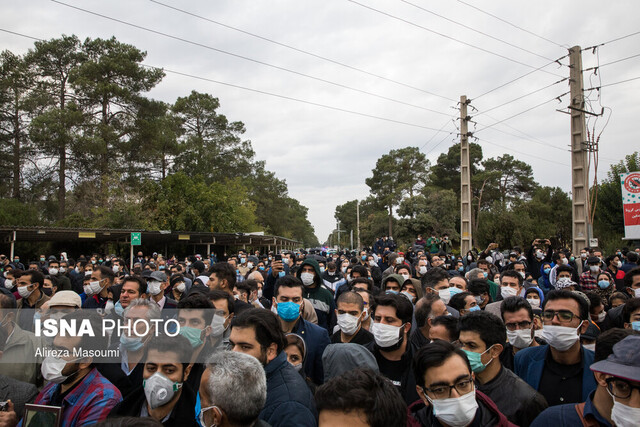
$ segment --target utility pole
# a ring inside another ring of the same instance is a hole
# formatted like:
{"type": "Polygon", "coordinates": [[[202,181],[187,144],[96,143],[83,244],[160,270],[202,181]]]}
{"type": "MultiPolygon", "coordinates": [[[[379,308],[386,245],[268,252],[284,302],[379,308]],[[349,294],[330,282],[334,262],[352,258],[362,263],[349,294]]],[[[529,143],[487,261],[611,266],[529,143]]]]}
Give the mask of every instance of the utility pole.
{"type": "Polygon", "coordinates": [[[357,226],[357,246],[358,250],[361,250],[360,229],[360,219],[359,204],[359,200],[356,200],[356,204],[357,226]]]}
{"type": "Polygon", "coordinates": [[[575,46],[569,49],[570,63],[570,91],[571,99],[569,108],[571,119],[571,158],[572,180],[572,249],[574,254],[579,253],[580,249],[590,246],[590,239],[592,235],[592,226],[589,213],[589,191],[588,144],[586,131],[585,108],[581,50],[580,46],[575,46]]]}
{"type": "Polygon", "coordinates": [[[469,102],[464,94],[460,99],[460,129],[461,177],[461,254],[464,256],[472,247],[472,234],[471,219],[472,215],[471,202],[471,190],[470,163],[468,122],[470,118],[467,115],[467,106],[469,102]]]}

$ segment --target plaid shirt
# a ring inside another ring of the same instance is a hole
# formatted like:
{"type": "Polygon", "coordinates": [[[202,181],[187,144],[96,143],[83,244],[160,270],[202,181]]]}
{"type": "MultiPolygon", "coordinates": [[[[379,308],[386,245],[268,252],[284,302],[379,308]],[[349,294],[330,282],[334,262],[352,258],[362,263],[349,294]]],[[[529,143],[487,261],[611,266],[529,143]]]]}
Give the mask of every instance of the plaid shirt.
{"type": "Polygon", "coordinates": [[[580,283],[579,283],[583,290],[591,290],[598,289],[598,285],[597,278],[592,276],[591,272],[590,271],[586,271],[581,274],[580,279],[580,283]]]}
{"type": "MultiPolygon", "coordinates": [[[[106,419],[111,409],[123,399],[118,389],[95,369],[94,367],[87,376],[69,392],[64,399],[62,405],[62,414],[61,427],[72,427],[93,424],[106,419]]],[[[50,383],[43,388],[36,399],[35,404],[50,405],[54,393],[60,384],[50,383]]],[[[19,425],[22,426],[22,420],[19,425]]]]}

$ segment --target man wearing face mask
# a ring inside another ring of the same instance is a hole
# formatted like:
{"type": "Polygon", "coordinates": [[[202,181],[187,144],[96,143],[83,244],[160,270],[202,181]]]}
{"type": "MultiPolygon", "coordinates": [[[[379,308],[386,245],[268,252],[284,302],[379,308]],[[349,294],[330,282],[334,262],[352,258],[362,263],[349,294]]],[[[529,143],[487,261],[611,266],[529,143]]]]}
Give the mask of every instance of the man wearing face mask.
{"type": "Polygon", "coordinates": [[[108,300],[108,288],[114,285],[115,276],[111,268],[103,266],[95,267],[91,274],[91,278],[89,283],[84,285],[84,292],[86,296],[82,308],[104,308],[108,300]]]}
{"type": "Polygon", "coordinates": [[[228,346],[231,329],[230,328],[231,323],[236,314],[234,304],[235,299],[225,292],[220,290],[210,290],[206,295],[213,305],[215,310],[214,314],[211,321],[211,332],[209,336],[210,346],[214,351],[224,349],[228,346]]]}
{"type": "Polygon", "coordinates": [[[594,353],[582,347],[578,336],[588,329],[589,308],[587,300],[574,292],[563,290],[554,290],[547,294],[542,312],[543,326],[542,338],[549,344],[524,349],[516,353],[514,361],[515,373],[544,396],[550,406],[568,403],[576,403],[584,401],[595,387],[596,383],[589,367],[593,363],[594,353]]]}
{"type": "Polygon", "coordinates": [[[17,280],[17,291],[22,298],[17,302],[18,313],[17,316],[17,322],[23,330],[34,332],[34,317],[36,309],[40,309],[50,298],[41,291],[44,284],[44,276],[39,271],[33,270],[28,270],[20,274],[17,280]]]}
{"type": "Polygon", "coordinates": [[[586,259],[586,269],[580,276],[580,280],[579,284],[583,290],[594,290],[598,289],[598,276],[601,271],[601,260],[597,257],[593,256],[586,259]]]}
{"type": "Polygon", "coordinates": [[[328,331],[331,331],[336,322],[335,315],[335,301],[330,291],[323,286],[323,282],[318,263],[314,258],[306,258],[300,266],[295,275],[302,281],[304,288],[303,297],[311,302],[318,318],[318,325],[324,328],[328,331]]]}
{"type": "Polygon", "coordinates": [[[409,342],[409,335],[413,313],[413,306],[405,296],[390,294],[383,294],[376,299],[377,303],[374,315],[374,321],[371,331],[374,337],[374,341],[365,346],[375,357],[381,373],[391,380],[403,397],[407,405],[418,399],[415,389],[415,381],[411,368],[411,362],[413,355],[413,349],[409,342]]]}
{"type": "Polygon", "coordinates": [[[340,329],[331,336],[331,343],[352,343],[365,345],[373,341],[373,335],[367,330],[362,327],[362,321],[365,316],[364,309],[364,301],[361,295],[355,292],[346,292],[341,294],[337,302],[337,311],[336,309],[337,322],[340,329]]]}
{"type": "Polygon", "coordinates": [[[510,427],[515,426],[499,410],[493,401],[484,394],[476,389],[474,382],[474,374],[465,353],[448,342],[437,340],[425,346],[416,354],[413,365],[413,369],[416,380],[416,389],[420,399],[409,407],[410,419],[408,425],[428,427],[445,426],[455,427],[478,426],[487,426],[510,427]]]}
{"type": "Polygon", "coordinates": [[[526,383],[512,372],[501,365],[499,357],[503,350],[506,339],[505,326],[497,316],[486,312],[475,312],[461,317],[459,323],[459,340],[462,349],[466,354],[475,375],[475,381],[477,389],[489,397],[503,414],[513,423],[519,426],[528,427],[538,414],[548,406],[544,398],[526,383]]]}
{"type": "Polygon", "coordinates": [[[307,353],[305,367],[306,376],[310,378],[315,384],[322,384],[324,378],[322,362],[322,354],[325,348],[330,342],[327,330],[307,321],[301,317],[302,304],[303,300],[303,285],[300,280],[292,276],[285,276],[276,280],[276,286],[273,299],[272,309],[278,316],[280,320],[281,330],[285,333],[294,333],[302,337],[306,343],[307,353]]]}
{"type": "MultiPolygon", "coordinates": [[[[617,399],[616,395],[624,398],[632,388],[627,386],[629,377],[617,378],[613,372],[623,370],[631,372],[637,372],[640,365],[637,359],[637,347],[626,354],[620,352],[620,347],[625,347],[620,343],[627,340],[631,332],[616,328],[599,335],[597,340],[595,362],[590,368],[594,373],[598,386],[585,402],[578,404],[570,404],[554,406],[544,411],[537,417],[532,426],[537,427],[549,426],[568,427],[584,425],[610,427],[614,424],[623,427],[637,425],[639,415],[640,399],[632,406],[627,402],[617,399]],[[616,414],[612,412],[616,404],[616,414]],[[636,410],[634,415],[633,407],[634,405],[636,410]],[[618,362],[623,364],[615,366],[618,362]]],[[[638,337],[634,337],[637,342],[638,337]]]]}
{"type": "Polygon", "coordinates": [[[200,379],[205,368],[204,363],[205,359],[213,352],[212,344],[210,338],[212,328],[211,324],[215,309],[210,300],[203,293],[195,292],[178,302],[177,319],[180,325],[180,335],[184,336],[190,343],[192,350],[192,356],[190,362],[192,363],[191,372],[189,376],[188,382],[192,389],[196,390],[199,386],[200,379]]]}
{"type": "MultiPolygon", "coordinates": [[[[43,405],[62,406],[61,418],[66,426],[79,426],[93,424],[104,420],[112,409],[122,400],[122,396],[118,389],[102,375],[96,368],[94,357],[73,357],[74,349],[92,349],[99,350],[103,348],[101,334],[92,337],[89,333],[80,337],[59,335],[54,338],[53,348],[59,351],[62,357],[48,356],[43,360],[41,369],[43,377],[49,382],[42,390],[36,399],[34,404],[43,405]]],[[[74,320],[78,323],[86,319],[90,321],[95,332],[101,329],[100,320],[94,315],[77,311],[66,315],[64,319],[68,321],[74,320]]]]}
{"type": "Polygon", "coordinates": [[[196,395],[194,390],[187,381],[191,371],[190,363],[192,351],[192,347],[186,338],[182,336],[170,337],[161,335],[150,340],[144,364],[143,379],[142,385],[131,392],[109,414],[109,418],[124,417],[150,417],[160,422],[166,427],[199,426],[194,417],[194,408],[196,401],[196,395]]]}
{"type": "Polygon", "coordinates": [[[486,305],[484,309],[486,311],[497,316],[500,316],[500,307],[504,299],[517,296],[520,297],[524,297],[524,285],[523,287],[524,280],[519,273],[514,270],[506,270],[501,273],[500,280],[500,300],[486,305]]]}
{"type": "Polygon", "coordinates": [[[534,279],[538,279],[541,274],[541,267],[543,263],[550,263],[553,253],[553,251],[550,240],[546,239],[535,239],[532,243],[526,255],[527,265],[527,271],[532,275],[534,279]],[[546,246],[546,252],[545,249],[545,244],[546,246]]]}
{"type": "Polygon", "coordinates": [[[71,282],[67,274],[66,268],[60,267],[60,264],[55,258],[49,262],[49,275],[56,278],[58,282],[58,290],[72,290],[71,282]]]}
{"type": "Polygon", "coordinates": [[[538,321],[533,315],[533,309],[527,300],[520,297],[510,297],[503,300],[500,307],[501,313],[501,317],[506,327],[506,331],[508,342],[504,345],[504,349],[500,355],[500,361],[504,368],[514,371],[514,358],[517,353],[524,348],[535,347],[546,343],[540,339],[535,337],[535,326],[538,321]]]}
{"type": "MultiPolygon", "coordinates": [[[[286,426],[306,426],[313,427],[317,426],[317,414],[313,397],[309,388],[302,377],[287,360],[287,355],[284,350],[286,341],[277,317],[267,310],[254,308],[241,313],[233,322],[229,345],[232,351],[243,353],[254,357],[261,363],[265,370],[268,390],[265,404],[260,414],[260,419],[265,421],[273,427],[286,426]]],[[[290,276],[291,280],[298,280],[290,276]]]]}
{"type": "Polygon", "coordinates": [[[151,300],[157,304],[162,310],[171,310],[176,308],[176,302],[166,297],[164,290],[169,286],[169,281],[165,273],[161,271],[153,271],[147,281],[147,292],[151,300]]]}

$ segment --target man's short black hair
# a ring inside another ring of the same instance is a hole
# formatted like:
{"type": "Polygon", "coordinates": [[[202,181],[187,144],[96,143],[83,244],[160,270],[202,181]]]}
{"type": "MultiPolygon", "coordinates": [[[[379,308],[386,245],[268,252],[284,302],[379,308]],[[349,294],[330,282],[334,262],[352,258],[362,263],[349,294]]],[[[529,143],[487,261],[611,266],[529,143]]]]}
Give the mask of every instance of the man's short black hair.
{"type": "Polygon", "coordinates": [[[460,292],[460,293],[453,295],[450,300],[448,305],[458,311],[465,309],[466,302],[465,301],[465,297],[473,295],[469,292],[460,292]]]}
{"type": "Polygon", "coordinates": [[[369,277],[369,272],[365,266],[358,264],[357,264],[352,267],[351,272],[352,277],[354,272],[360,273],[360,277],[367,278],[369,277]]]}
{"type": "Polygon", "coordinates": [[[571,299],[577,302],[579,306],[579,312],[580,320],[587,320],[589,317],[589,308],[588,303],[586,299],[571,291],[563,289],[558,290],[553,290],[548,293],[545,298],[543,309],[543,311],[549,301],[564,299],[571,299]]]}
{"type": "Polygon", "coordinates": [[[147,290],[147,283],[145,279],[140,276],[136,275],[129,275],[131,276],[127,276],[123,281],[123,284],[127,282],[133,282],[137,283],[138,287],[139,295],[146,294],[147,290]]]}
{"type": "Polygon", "coordinates": [[[474,279],[470,281],[467,290],[475,296],[479,296],[485,294],[490,294],[490,287],[486,279],[474,279]]]}
{"type": "Polygon", "coordinates": [[[364,277],[358,277],[360,278],[353,279],[351,283],[350,282],[350,287],[353,289],[355,285],[359,283],[368,285],[367,286],[367,290],[371,291],[373,287],[373,282],[371,279],[364,277]]]}
{"type": "Polygon", "coordinates": [[[94,271],[98,271],[100,274],[102,279],[106,279],[111,283],[113,283],[115,279],[115,274],[112,269],[103,265],[96,267],[94,267],[94,271]]]}
{"type": "Polygon", "coordinates": [[[574,270],[571,266],[567,265],[559,265],[556,269],[556,278],[558,274],[562,272],[568,272],[571,274],[573,274],[574,270]]]}
{"type": "Polygon", "coordinates": [[[286,275],[281,277],[276,280],[274,293],[274,297],[277,298],[279,294],[280,287],[297,288],[301,288],[301,295],[304,295],[304,285],[300,279],[292,275],[286,275]]]}
{"type": "MultiPolygon", "coordinates": [[[[229,314],[234,313],[234,303],[235,301],[233,296],[225,291],[217,289],[215,290],[211,290],[206,293],[207,296],[210,301],[226,300],[227,302],[229,314]]],[[[191,292],[188,294],[191,295],[191,292]]]]}
{"type": "Polygon", "coordinates": [[[483,311],[475,311],[460,317],[458,324],[458,328],[460,332],[476,332],[488,348],[496,344],[500,344],[504,347],[507,340],[505,325],[502,320],[493,314],[483,311]]]}
{"type": "Polygon", "coordinates": [[[470,376],[472,372],[470,364],[465,353],[460,349],[448,342],[441,340],[436,340],[420,348],[414,357],[413,364],[414,377],[418,386],[425,388],[425,374],[428,369],[441,366],[451,357],[459,356],[466,362],[470,376]]]}
{"type": "Polygon", "coordinates": [[[18,278],[23,277],[29,277],[29,280],[31,284],[35,284],[35,283],[39,284],[39,286],[41,289],[44,283],[44,276],[40,271],[36,270],[25,270],[18,276],[17,276],[14,271],[14,277],[18,278]]]}
{"type": "Polygon", "coordinates": [[[151,338],[147,347],[147,357],[150,350],[155,350],[161,353],[168,353],[170,352],[176,354],[183,368],[183,374],[190,362],[193,353],[193,349],[188,339],[179,334],[172,337],[162,334],[151,338]]]}
{"type": "Polygon", "coordinates": [[[358,368],[333,378],[318,388],[315,394],[316,404],[318,414],[324,410],[345,413],[361,412],[366,418],[367,425],[374,427],[403,427],[407,425],[407,412],[404,400],[397,388],[384,376],[369,369],[358,368]]]}
{"type": "Polygon", "coordinates": [[[625,274],[624,279],[624,283],[625,287],[630,288],[632,287],[633,279],[636,276],[640,275],[640,267],[637,267],[630,270],[625,274]]]}
{"type": "MultiPolygon", "coordinates": [[[[251,287],[246,282],[248,281],[244,280],[246,281],[236,283],[235,288],[236,288],[238,292],[242,292],[246,293],[248,299],[252,291],[251,287]]],[[[257,281],[255,285],[257,291],[257,281]]]]}
{"type": "MultiPolygon", "coordinates": [[[[236,269],[227,262],[217,262],[212,265],[209,271],[209,274],[215,274],[218,280],[227,280],[229,290],[232,290],[236,283],[236,269]]],[[[204,270],[204,264],[203,267],[204,270]]]]}
{"type": "Polygon", "coordinates": [[[449,273],[441,267],[434,267],[421,277],[421,284],[424,291],[428,287],[433,288],[440,282],[445,279],[449,279],[450,277],[449,273]]]}
{"type": "Polygon", "coordinates": [[[233,318],[232,327],[245,328],[251,328],[255,331],[256,339],[261,346],[262,350],[266,350],[272,343],[276,343],[278,355],[285,347],[285,337],[280,327],[280,323],[277,316],[269,310],[255,308],[251,308],[241,312],[238,316],[233,318]]]}
{"type": "Polygon", "coordinates": [[[431,326],[443,326],[447,331],[451,339],[450,342],[453,342],[459,339],[458,319],[452,316],[448,315],[441,315],[436,317],[431,320],[431,326]]]}
{"type": "Polygon", "coordinates": [[[594,291],[587,291],[583,293],[588,297],[590,304],[590,310],[592,310],[604,304],[604,302],[601,296],[594,291]]]}
{"type": "MultiPolygon", "coordinates": [[[[98,314],[89,310],[75,310],[63,316],[63,319],[70,321],[74,319],[77,325],[88,320],[91,326],[91,330],[96,331],[101,330],[102,320],[98,314]]],[[[83,334],[81,335],[79,344],[74,348],[85,350],[94,350],[99,352],[106,349],[106,342],[100,334],[96,332],[95,336],[91,336],[91,334],[83,334]]],[[[92,364],[96,364],[96,357],[94,357],[92,364]]]]}
{"type": "Polygon", "coordinates": [[[210,325],[213,317],[213,312],[214,306],[210,299],[202,293],[194,292],[196,293],[190,293],[187,297],[181,298],[177,305],[177,309],[202,309],[203,315],[204,325],[210,325]]]}
{"type": "Polygon", "coordinates": [[[394,307],[396,311],[396,316],[401,320],[403,324],[407,323],[411,323],[412,319],[413,311],[413,307],[411,303],[407,298],[402,295],[390,294],[382,294],[376,298],[376,308],[379,308],[381,306],[387,306],[394,307]]]}
{"type": "Polygon", "coordinates": [[[339,299],[335,302],[337,307],[340,303],[355,304],[357,305],[359,310],[362,311],[364,310],[364,301],[361,295],[357,293],[352,291],[344,292],[337,298],[339,299]]]}
{"type": "Polygon", "coordinates": [[[637,263],[638,259],[638,255],[637,253],[633,251],[629,251],[628,253],[627,251],[626,258],[628,263],[637,263]]]}
{"type": "Polygon", "coordinates": [[[632,313],[640,308],[640,298],[632,298],[625,302],[622,312],[622,318],[624,323],[630,323],[631,319],[630,317],[632,313]]]}
{"type": "Polygon", "coordinates": [[[503,277],[507,277],[516,278],[518,281],[519,286],[522,286],[523,284],[524,279],[517,271],[513,270],[504,270],[500,275],[500,280],[502,284],[502,281],[503,277]]]}
{"type": "Polygon", "coordinates": [[[630,335],[638,335],[639,333],[631,329],[613,328],[600,333],[596,339],[595,354],[594,362],[596,362],[607,359],[613,352],[613,346],[620,341],[630,335]]]}
{"type": "Polygon", "coordinates": [[[514,313],[523,309],[524,309],[528,312],[530,321],[534,320],[533,310],[529,302],[524,298],[518,296],[509,297],[504,299],[500,306],[501,317],[504,322],[504,313],[514,313]]]}

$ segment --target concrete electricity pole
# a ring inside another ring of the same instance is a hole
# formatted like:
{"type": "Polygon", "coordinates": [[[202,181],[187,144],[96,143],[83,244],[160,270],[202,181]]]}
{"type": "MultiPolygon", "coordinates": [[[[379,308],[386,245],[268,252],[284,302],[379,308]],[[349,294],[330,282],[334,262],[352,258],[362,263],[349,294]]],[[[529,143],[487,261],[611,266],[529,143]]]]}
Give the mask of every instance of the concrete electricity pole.
{"type": "Polygon", "coordinates": [[[362,245],[361,247],[360,232],[360,219],[359,204],[359,200],[356,200],[356,205],[357,233],[357,249],[361,251],[362,245]]]}
{"type": "Polygon", "coordinates": [[[469,102],[465,96],[461,96],[460,101],[460,128],[461,176],[461,253],[463,256],[473,247],[472,238],[471,216],[472,214],[471,205],[471,197],[470,164],[468,123],[469,119],[467,115],[467,106],[469,102]]]}
{"type": "Polygon", "coordinates": [[[589,150],[586,132],[585,109],[581,50],[580,46],[575,46],[569,49],[570,57],[570,91],[571,99],[569,108],[571,117],[571,158],[572,180],[572,216],[573,222],[572,229],[573,253],[577,254],[583,247],[588,247],[592,236],[592,225],[590,221],[588,150],[589,150]]]}

